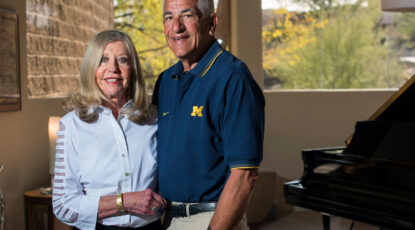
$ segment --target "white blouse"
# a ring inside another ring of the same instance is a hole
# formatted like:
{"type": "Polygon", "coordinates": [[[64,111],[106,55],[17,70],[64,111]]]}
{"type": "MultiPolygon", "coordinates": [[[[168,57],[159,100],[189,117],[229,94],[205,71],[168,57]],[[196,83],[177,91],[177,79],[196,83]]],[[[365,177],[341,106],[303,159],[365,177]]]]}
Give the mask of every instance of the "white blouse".
{"type": "MultiPolygon", "coordinates": [[[[54,184],[53,189],[53,210],[57,218],[63,222],[81,229],[95,229],[97,221],[102,224],[111,226],[112,225],[123,227],[140,227],[157,220],[160,216],[140,216],[128,214],[97,220],[99,201],[101,196],[144,190],[148,188],[155,190],[157,182],[156,142],[157,124],[139,125],[131,121],[121,112],[117,120],[112,114],[110,109],[100,106],[97,109],[99,117],[96,122],[88,123],[80,120],[75,111],[71,111],[61,119],[57,142],[54,184]]],[[[123,107],[130,106],[132,102],[128,101],[123,107]]]]}

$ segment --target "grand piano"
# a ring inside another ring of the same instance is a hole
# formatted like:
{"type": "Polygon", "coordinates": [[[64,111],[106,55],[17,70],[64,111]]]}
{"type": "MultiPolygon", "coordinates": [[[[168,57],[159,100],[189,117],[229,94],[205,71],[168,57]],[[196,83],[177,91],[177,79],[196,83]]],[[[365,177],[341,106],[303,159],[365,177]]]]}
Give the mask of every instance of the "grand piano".
{"type": "Polygon", "coordinates": [[[301,179],[284,183],[284,195],[287,203],[323,213],[323,228],[326,230],[330,229],[330,216],[338,216],[378,226],[382,229],[404,230],[415,229],[415,79],[414,75],[366,121],[361,121],[356,123],[354,134],[348,138],[344,147],[332,148],[310,149],[302,151],[302,158],[304,162],[304,172],[301,179]]]}

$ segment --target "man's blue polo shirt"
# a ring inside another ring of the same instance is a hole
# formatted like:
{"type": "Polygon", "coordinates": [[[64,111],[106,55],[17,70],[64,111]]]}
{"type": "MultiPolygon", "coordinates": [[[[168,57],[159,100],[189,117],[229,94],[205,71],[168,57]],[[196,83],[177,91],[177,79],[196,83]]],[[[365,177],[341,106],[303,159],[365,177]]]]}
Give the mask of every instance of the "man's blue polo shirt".
{"type": "Polygon", "coordinates": [[[158,177],[160,193],[163,197],[171,201],[182,202],[197,202],[218,201],[231,169],[236,168],[248,168],[259,167],[263,154],[264,108],[265,102],[262,91],[253,78],[246,65],[215,42],[194,68],[188,72],[183,72],[183,67],[180,61],[162,73],[157,81],[153,96],[153,103],[158,105],[158,166],[159,170],[158,177]]]}

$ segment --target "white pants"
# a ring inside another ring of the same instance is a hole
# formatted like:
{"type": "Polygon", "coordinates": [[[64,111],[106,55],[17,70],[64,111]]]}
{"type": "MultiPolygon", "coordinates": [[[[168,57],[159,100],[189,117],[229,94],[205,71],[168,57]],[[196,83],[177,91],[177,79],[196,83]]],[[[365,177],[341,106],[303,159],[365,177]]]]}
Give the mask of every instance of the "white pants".
{"type": "MultiPolygon", "coordinates": [[[[171,230],[205,230],[207,229],[212,218],[214,214],[214,210],[209,212],[205,212],[194,215],[187,217],[182,217],[172,218],[170,226],[166,229],[171,230]]],[[[247,223],[246,215],[245,214],[240,222],[233,230],[249,230],[247,223]]]]}

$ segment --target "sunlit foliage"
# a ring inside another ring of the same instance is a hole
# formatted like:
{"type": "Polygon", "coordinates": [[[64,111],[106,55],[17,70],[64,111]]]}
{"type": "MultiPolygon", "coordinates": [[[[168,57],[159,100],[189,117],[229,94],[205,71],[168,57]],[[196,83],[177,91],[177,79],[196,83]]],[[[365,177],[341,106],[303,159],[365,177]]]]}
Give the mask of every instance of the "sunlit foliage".
{"type": "Polygon", "coordinates": [[[163,32],[162,15],[162,0],[116,0],[114,3],[114,23],[116,28],[128,33],[131,37],[135,45],[139,55],[142,69],[148,85],[151,90],[155,81],[160,73],[171,65],[177,60],[166,44],[163,32]]]}
{"type": "MultiPolygon", "coordinates": [[[[343,88],[372,88],[397,87],[408,77],[408,73],[404,71],[407,67],[398,60],[402,53],[402,42],[398,42],[396,37],[387,36],[387,27],[395,26],[384,21],[380,7],[380,0],[360,0],[348,2],[344,0],[341,5],[338,0],[325,1],[313,0],[300,0],[308,3],[312,10],[305,13],[288,12],[283,9],[273,11],[272,16],[268,16],[263,25],[263,54],[265,79],[274,79],[271,83],[277,88],[317,89],[322,88],[330,89],[343,88]]],[[[412,28],[413,33],[407,33],[408,41],[415,34],[412,28]]],[[[407,23],[406,28],[410,27],[415,28],[412,24],[407,23]]],[[[407,46],[415,43],[407,42],[407,46]]],[[[395,34],[400,32],[395,28],[395,34]]]]}

